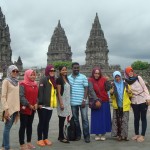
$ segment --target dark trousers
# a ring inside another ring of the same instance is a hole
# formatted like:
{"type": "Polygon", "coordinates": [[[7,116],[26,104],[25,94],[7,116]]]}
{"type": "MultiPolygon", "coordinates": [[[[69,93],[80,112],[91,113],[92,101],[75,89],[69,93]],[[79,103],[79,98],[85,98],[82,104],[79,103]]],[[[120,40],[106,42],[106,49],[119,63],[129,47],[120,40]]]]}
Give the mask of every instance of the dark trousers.
{"type": "Polygon", "coordinates": [[[28,115],[20,113],[20,124],[19,135],[19,139],[20,145],[24,144],[25,142],[24,143],[25,135],[25,131],[26,129],[27,142],[31,142],[32,132],[32,125],[34,117],[34,113],[35,114],[33,111],[31,115],[28,115]]]}
{"type": "Polygon", "coordinates": [[[59,118],[59,135],[58,139],[60,140],[64,139],[64,124],[66,117],[58,116],[59,118]]]}
{"type": "Polygon", "coordinates": [[[142,128],[141,135],[144,136],[145,136],[145,134],[147,126],[147,109],[148,105],[147,107],[146,103],[141,103],[143,104],[132,104],[132,106],[134,114],[134,122],[135,134],[138,135],[139,135],[139,124],[140,118],[142,123],[142,128]]]}
{"type": "Polygon", "coordinates": [[[38,113],[39,121],[37,129],[38,138],[38,142],[40,140],[42,140],[48,139],[49,123],[52,115],[52,110],[47,110],[49,109],[41,108],[43,109],[38,109],[38,113]]]}

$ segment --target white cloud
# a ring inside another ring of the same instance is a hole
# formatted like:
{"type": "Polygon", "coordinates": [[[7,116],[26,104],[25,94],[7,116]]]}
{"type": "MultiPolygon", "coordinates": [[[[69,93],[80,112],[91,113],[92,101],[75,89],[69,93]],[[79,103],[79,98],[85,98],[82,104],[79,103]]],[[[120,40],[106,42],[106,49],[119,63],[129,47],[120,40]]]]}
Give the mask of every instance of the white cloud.
{"type": "Polygon", "coordinates": [[[75,0],[77,1],[69,0],[37,0],[17,0],[9,1],[1,0],[0,5],[4,14],[6,18],[6,22],[10,28],[11,39],[12,39],[11,45],[13,52],[13,61],[17,59],[20,54],[23,61],[25,67],[36,66],[45,66],[46,64],[48,47],[50,43],[50,40],[54,30],[57,25],[59,18],[64,29],[70,46],[72,51],[73,55],[72,57],[73,61],[77,61],[81,64],[85,64],[85,55],[86,43],[90,34],[90,31],[97,11],[99,19],[107,41],[108,47],[110,51],[108,55],[110,64],[119,64],[123,67],[130,64],[136,60],[140,60],[150,62],[149,57],[150,44],[149,41],[150,29],[149,31],[150,20],[149,22],[150,14],[150,8],[149,10],[150,1],[136,0],[115,0],[115,2],[110,0],[75,0]]]}

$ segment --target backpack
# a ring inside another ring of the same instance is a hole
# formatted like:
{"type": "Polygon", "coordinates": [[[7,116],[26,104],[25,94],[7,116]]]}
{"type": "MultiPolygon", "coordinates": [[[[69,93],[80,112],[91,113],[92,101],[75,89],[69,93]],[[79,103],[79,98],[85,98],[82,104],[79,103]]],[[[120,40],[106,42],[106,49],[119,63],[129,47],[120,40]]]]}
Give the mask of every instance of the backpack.
{"type": "Polygon", "coordinates": [[[75,141],[76,139],[76,128],[73,116],[70,121],[68,121],[64,128],[64,134],[65,138],[69,141],[75,141]]]}

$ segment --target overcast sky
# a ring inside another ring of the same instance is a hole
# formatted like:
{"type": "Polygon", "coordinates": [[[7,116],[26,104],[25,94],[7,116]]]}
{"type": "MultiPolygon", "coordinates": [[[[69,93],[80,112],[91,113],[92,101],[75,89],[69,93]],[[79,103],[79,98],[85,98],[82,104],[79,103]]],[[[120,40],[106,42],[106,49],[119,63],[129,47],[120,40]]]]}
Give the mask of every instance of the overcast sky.
{"type": "Polygon", "coordinates": [[[53,32],[58,23],[59,18],[61,23],[61,24],[65,31],[73,55],[72,57],[73,61],[77,61],[81,64],[85,64],[85,55],[86,43],[89,37],[93,22],[97,11],[100,23],[104,32],[105,38],[107,40],[109,52],[108,56],[109,58],[109,64],[113,65],[117,64],[121,65],[122,69],[137,60],[145,61],[150,63],[150,0],[0,0],[0,4],[2,11],[5,16],[7,25],[9,25],[10,31],[12,54],[12,59],[13,61],[17,60],[19,55],[21,56],[25,68],[26,67],[37,66],[41,67],[45,67],[47,62],[47,57],[48,47],[50,43],[53,32]]]}

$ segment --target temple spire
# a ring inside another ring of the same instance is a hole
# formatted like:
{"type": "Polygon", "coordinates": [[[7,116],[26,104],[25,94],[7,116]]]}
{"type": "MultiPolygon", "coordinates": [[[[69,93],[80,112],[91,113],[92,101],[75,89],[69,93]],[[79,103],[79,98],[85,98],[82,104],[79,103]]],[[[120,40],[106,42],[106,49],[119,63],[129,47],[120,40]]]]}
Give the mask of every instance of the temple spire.
{"type": "Polygon", "coordinates": [[[61,24],[59,19],[58,24],[58,26],[56,27],[61,28],[61,24]]]}
{"type": "Polygon", "coordinates": [[[67,37],[64,30],[61,25],[60,21],[59,19],[58,23],[57,27],[56,27],[52,36],[50,44],[48,49],[47,58],[47,64],[50,64],[54,62],[63,61],[70,61],[71,63],[72,59],[72,56],[71,47],[69,46],[67,37]]]}
{"type": "Polygon", "coordinates": [[[88,65],[95,66],[100,66],[102,68],[108,68],[108,52],[109,52],[106,40],[105,39],[103,31],[101,28],[101,26],[99,20],[97,12],[94,20],[94,23],[92,25],[92,29],[91,29],[89,38],[86,45],[86,52],[85,50],[86,56],[86,63],[87,67],[88,65]]]}
{"type": "Polygon", "coordinates": [[[10,38],[9,27],[6,23],[5,18],[5,17],[2,12],[1,7],[0,8],[0,34],[1,32],[0,37],[0,69],[4,71],[6,71],[7,65],[8,67],[11,63],[12,64],[11,58],[12,56],[12,52],[10,44],[11,40],[10,38]]]}

